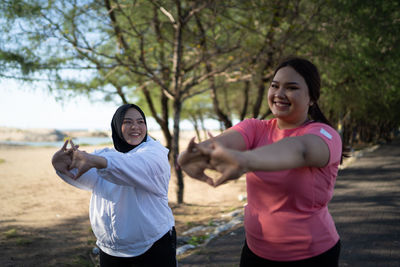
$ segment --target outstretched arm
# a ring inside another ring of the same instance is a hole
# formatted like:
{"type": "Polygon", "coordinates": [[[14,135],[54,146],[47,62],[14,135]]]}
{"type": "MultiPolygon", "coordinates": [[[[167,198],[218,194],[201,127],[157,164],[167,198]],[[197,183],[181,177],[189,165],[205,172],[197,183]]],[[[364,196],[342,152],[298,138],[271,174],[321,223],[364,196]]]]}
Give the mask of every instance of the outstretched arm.
{"type": "Polygon", "coordinates": [[[230,180],[239,178],[244,173],[252,171],[276,171],[290,169],[307,166],[314,167],[323,167],[328,163],[330,154],[328,146],[321,137],[312,134],[302,136],[287,138],[270,145],[247,151],[240,151],[229,149],[215,139],[212,146],[208,148],[201,148],[203,155],[209,155],[211,159],[210,165],[222,174],[220,178],[214,183],[215,187],[230,180]]]}
{"type": "Polygon", "coordinates": [[[67,149],[68,139],[64,144],[62,148],[53,155],[52,160],[52,164],[57,173],[59,177],[69,184],[78,188],[91,191],[98,178],[97,173],[92,171],[86,172],[86,174],[78,180],[76,180],[76,176],[77,170],[71,170],[71,165],[72,167],[74,149],[76,150],[79,146],[74,146],[72,142],[72,148],[67,149]]]}

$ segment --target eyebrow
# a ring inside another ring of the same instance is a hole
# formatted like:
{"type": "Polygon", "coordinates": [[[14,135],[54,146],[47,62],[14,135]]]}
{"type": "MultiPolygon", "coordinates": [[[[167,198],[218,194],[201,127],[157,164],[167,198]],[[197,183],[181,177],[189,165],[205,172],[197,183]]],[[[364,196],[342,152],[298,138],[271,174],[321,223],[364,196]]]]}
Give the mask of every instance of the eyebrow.
{"type": "Polygon", "coordinates": [[[123,120],[134,120],[138,121],[139,120],[145,120],[142,118],[133,118],[125,117],[127,118],[123,118],[123,120]]]}
{"type": "MultiPolygon", "coordinates": [[[[295,82],[288,82],[284,84],[288,85],[301,85],[299,83],[295,82]]],[[[270,83],[280,83],[278,81],[274,81],[274,80],[270,83]]]]}

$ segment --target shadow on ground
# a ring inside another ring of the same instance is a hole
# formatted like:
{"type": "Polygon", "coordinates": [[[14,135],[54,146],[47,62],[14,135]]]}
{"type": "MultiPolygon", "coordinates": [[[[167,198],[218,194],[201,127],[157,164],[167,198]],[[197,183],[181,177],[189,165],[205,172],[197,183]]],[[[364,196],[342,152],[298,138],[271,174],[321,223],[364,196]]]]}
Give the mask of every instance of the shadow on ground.
{"type": "Polygon", "coordinates": [[[339,172],[335,195],[329,207],[342,240],[341,266],[400,266],[400,148],[399,141],[383,146],[371,153],[367,154],[350,167],[339,172]]]}
{"type": "Polygon", "coordinates": [[[4,227],[5,221],[0,221],[0,266],[8,267],[9,266],[93,266],[90,256],[91,250],[95,243],[95,239],[88,222],[88,215],[67,220],[64,220],[50,227],[40,228],[35,228],[18,225],[9,222],[6,224],[13,225],[4,227]],[[82,233],[86,233],[82,237],[82,233]]]}

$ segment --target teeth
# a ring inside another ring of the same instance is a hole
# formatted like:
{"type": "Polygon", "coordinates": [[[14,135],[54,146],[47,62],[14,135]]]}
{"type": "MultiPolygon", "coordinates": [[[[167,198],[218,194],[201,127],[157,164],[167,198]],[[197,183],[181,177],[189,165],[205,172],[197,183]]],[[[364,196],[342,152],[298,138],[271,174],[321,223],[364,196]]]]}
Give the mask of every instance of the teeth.
{"type": "Polygon", "coordinates": [[[280,106],[288,106],[291,104],[287,103],[275,102],[275,105],[280,106]]]}

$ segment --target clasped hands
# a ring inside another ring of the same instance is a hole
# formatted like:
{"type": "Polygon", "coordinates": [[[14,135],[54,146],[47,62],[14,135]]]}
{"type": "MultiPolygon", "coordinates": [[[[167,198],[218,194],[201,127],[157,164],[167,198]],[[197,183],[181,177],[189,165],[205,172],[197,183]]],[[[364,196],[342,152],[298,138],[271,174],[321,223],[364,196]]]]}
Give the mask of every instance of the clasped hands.
{"type": "Polygon", "coordinates": [[[61,173],[75,180],[79,178],[83,174],[93,167],[89,160],[90,155],[84,151],[78,150],[79,146],[74,144],[72,140],[67,139],[61,149],[54,154],[52,158],[52,164],[55,169],[61,173]],[[77,168],[76,176],[70,171],[75,168],[77,168]],[[72,147],[67,148],[69,142],[72,147]]]}
{"type": "Polygon", "coordinates": [[[227,148],[215,141],[214,137],[210,134],[211,143],[208,143],[208,145],[198,144],[194,141],[195,137],[191,139],[186,150],[178,157],[178,162],[184,172],[192,178],[205,182],[210,185],[216,187],[229,181],[240,178],[243,174],[247,172],[246,167],[246,159],[243,152],[227,148]],[[208,169],[214,170],[220,173],[220,176],[215,180],[209,176],[204,171],[208,169]]]}

